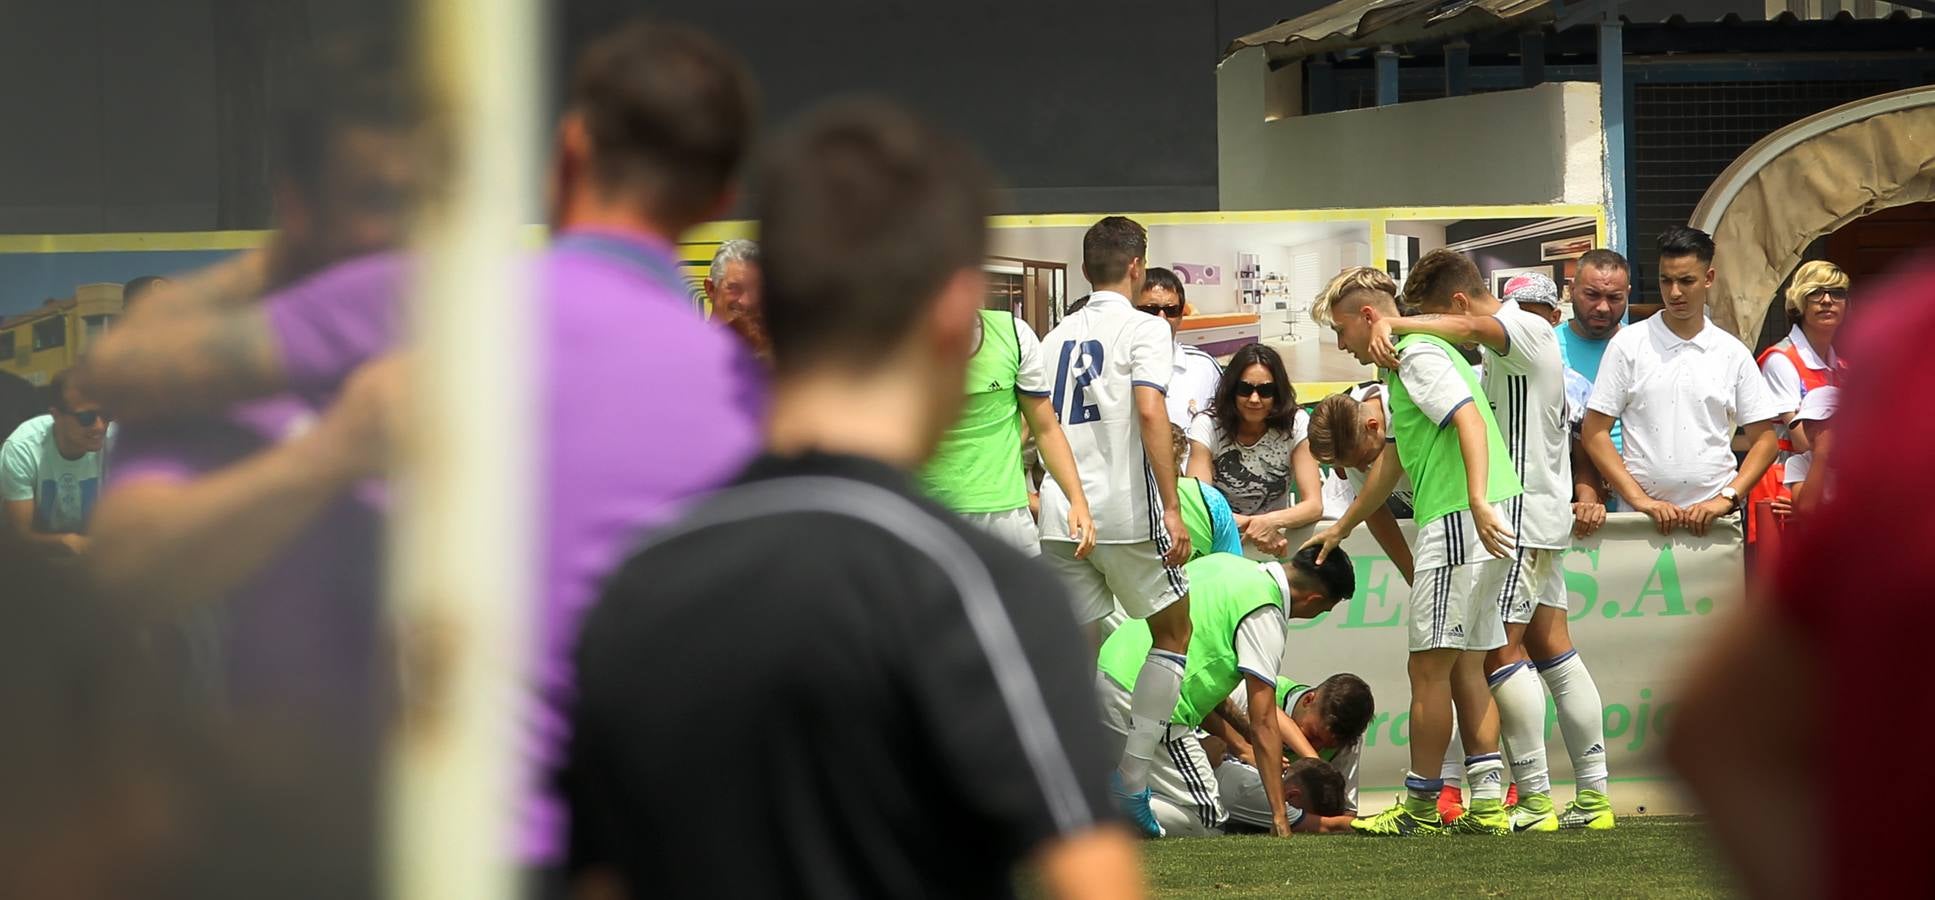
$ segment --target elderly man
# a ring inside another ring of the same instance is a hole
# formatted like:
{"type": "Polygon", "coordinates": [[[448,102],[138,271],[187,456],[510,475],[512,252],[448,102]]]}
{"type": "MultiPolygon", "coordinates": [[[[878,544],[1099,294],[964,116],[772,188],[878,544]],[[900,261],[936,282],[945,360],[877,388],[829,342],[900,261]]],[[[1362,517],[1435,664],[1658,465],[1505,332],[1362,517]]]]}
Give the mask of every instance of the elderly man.
{"type": "Polygon", "coordinates": [[[1705,317],[1706,296],[1713,283],[1713,240],[1703,232],[1677,225],[1660,235],[1658,268],[1664,311],[1614,336],[1605,350],[1582,427],[1582,443],[1614,491],[1652,519],[1661,535],[1680,527],[1702,537],[1714,519],[1740,510],[1744,493],[1766,472],[1777,451],[1772,424],[1786,409],[1772,397],[1746,346],[1705,317]],[[1731,445],[1735,428],[1742,428],[1753,445],[1737,469],[1731,445]],[[1625,422],[1624,447],[1615,447],[1609,433],[1615,417],[1625,422]]]}
{"type": "Polygon", "coordinates": [[[740,335],[761,359],[770,359],[770,344],[765,327],[761,299],[761,279],[758,244],[747,239],[735,239],[723,242],[715,253],[703,285],[714,319],[723,323],[740,335]]]}

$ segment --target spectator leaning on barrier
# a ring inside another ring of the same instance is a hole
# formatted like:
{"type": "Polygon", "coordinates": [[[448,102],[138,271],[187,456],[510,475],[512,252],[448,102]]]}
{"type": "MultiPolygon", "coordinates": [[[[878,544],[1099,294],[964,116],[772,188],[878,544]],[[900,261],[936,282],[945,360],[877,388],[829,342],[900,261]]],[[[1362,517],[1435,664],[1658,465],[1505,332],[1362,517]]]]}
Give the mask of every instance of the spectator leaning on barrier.
{"type": "Polygon", "coordinates": [[[88,525],[104,481],[103,445],[110,420],[99,404],[82,395],[65,372],[55,375],[49,389],[51,401],[48,414],[32,418],[18,426],[0,448],[0,500],[4,501],[7,522],[12,529],[43,550],[60,555],[79,555],[89,548],[88,525]]]}
{"type": "Polygon", "coordinates": [[[1210,409],[1197,415],[1190,427],[1191,450],[1187,474],[1206,483],[1213,483],[1229,500],[1246,543],[1274,556],[1286,555],[1287,543],[1281,531],[1313,524],[1322,516],[1321,474],[1307,443],[1310,416],[1297,403],[1296,393],[1279,354],[1265,344],[1251,344],[1240,348],[1223,374],[1210,409]]]}
{"type": "Polygon", "coordinates": [[[1146,270],[1143,289],[1135,303],[1135,309],[1164,319],[1176,341],[1172,374],[1165,399],[1170,422],[1187,429],[1195,415],[1208,409],[1213,402],[1223,371],[1213,357],[1195,346],[1182,343],[1178,335],[1186,307],[1186,291],[1180,279],[1170,269],[1157,267],[1146,270]]]}
{"type": "Polygon", "coordinates": [[[762,292],[758,244],[747,239],[734,239],[723,242],[713,256],[703,288],[710,303],[714,320],[721,322],[741,336],[758,356],[764,359],[770,357],[770,343],[766,333],[761,302],[762,292]]]}
{"type": "Polygon", "coordinates": [[[1664,309],[1659,315],[1616,334],[1608,345],[1581,430],[1588,454],[1615,491],[1637,510],[1651,516],[1661,535],[1681,527],[1703,537],[1714,518],[1740,510],[1745,492],[1764,473],[1777,451],[1772,425],[1785,410],[1771,396],[1746,347],[1705,317],[1706,295],[1713,282],[1713,242],[1707,234],[1685,226],[1673,226],[1659,237],[1659,273],[1664,309]],[[1737,469],[1731,445],[1736,428],[1744,428],[1753,446],[1737,469]],[[1624,449],[1616,449],[1609,434],[1615,417],[1625,421],[1624,449]]]}
{"type": "MultiPolygon", "coordinates": [[[[1845,372],[1845,364],[1832,345],[1845,319],[1850,281],[1846,273],[1830,261],[1814,260],[1800,265],[1784,294],[1785,310],[1792,327],[1786,337],[1763,351],[1757,360],[1772,398],[1784,408],[1799,410],[1813,391],[1839,384],[1845,372]]],[[[1749,502],[1771,501],[1789,496],[1786,485],[1802,480],[1785,478],[1785,471],[1797,454],[1808,452],[1811,442],[1807,427],[1794,421],[1799,414],[1783,415],[1775,428],[1780,453],[1765,475],[1754,487],[1749,502]]]]}

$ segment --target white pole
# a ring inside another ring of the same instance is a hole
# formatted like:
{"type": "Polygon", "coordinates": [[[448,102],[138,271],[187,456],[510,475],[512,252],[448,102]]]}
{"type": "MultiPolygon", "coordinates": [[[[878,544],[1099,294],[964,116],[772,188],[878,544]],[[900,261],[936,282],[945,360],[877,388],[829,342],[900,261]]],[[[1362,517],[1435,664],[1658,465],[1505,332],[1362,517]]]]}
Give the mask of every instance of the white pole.
{"type": "Polygon", "coordinates": [[[529,252],[519,234],[535,216],[540,17],[532,0],[420,0],[420,48],[438,144],[435,194],[427,204],[416,247],[422,261],[413,310],[412,411],[390,547],[390,600],[407,649],[404,720],[390,758],[388,894],[403,900],[510,900],[520,892],[514,849],[520,718],[533,592],[532,408],[529,286],[517,262],[529,252]]]}

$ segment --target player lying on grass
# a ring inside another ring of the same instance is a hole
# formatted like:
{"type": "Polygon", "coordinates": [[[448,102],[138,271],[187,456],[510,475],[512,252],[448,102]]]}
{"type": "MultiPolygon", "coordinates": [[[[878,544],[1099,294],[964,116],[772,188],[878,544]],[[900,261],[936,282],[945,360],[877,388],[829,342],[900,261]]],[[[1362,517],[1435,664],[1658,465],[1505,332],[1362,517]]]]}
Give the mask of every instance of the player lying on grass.
{"type": "MultiPolygon", "coordinates": [[[[1338,804],[1327,803],[1324,791],[1304,792],[1315,798],[1309,806],[1300,803],[1286,791],[1285,801],[1293,808],[1287,813],[1294,831],[1331,833],[1349,831],[1358,803],[1358,769],[1362,753],[1363,737],[1374,712],[1374,699],[1368,685],[1355,674],[1336,674],[1313,688],[1279,675],[1277,682],[1279,732],[1300,734],[1316,752],[1314,759],[1336,771],[1342,795],[1338,804]]],[[[1204,720],[1205,748],[1213,761],[1221,759],[1216,769],[1219,792],[1228,815],[1227,831],[1242,832],[1269,828],[1272,813],[1256,766],[1245,691],[1240,688],[1204,720]]],[[[1300,762],[1294,760],[1285,769],[1286,784],[1300,762]]],[[[1286,755],[1290,754],[1290,741],[1285,742],[1286,755]]]]}
{"type": "MultiPolygon", "coordinates": [[[[1399,369],[1386,372],[1392,444],[1381,428],[1370,428],[1370,408],[1342,394],[1324,399],[1311,418],[1310,446],[1318,461],[1360,460],[1377,453],[1365,487],[1341,520],[1311,539],[1308,545],[1330,551],[1387,499],[1401,468],[1414,485],[1414,516],[1418,529],[1413,545],[1415,572],[1410,603],[1411,766],[1406,779],[1407,797],[1381,814],[1353,823],[1362,834],[1411,835],[1441,832],[1508,834],[1511,823],[1503,805],[1503,762],[1498,750],[1498,718],[1486,681],[1485,652],[1504,646],[1504,626],[1496,601],[1509,569],[1515,538],[1496,505],[1522,494],[1491,409],[1470,365],[1445,341],[1426,335],[1408,335],[1398,342],[1399,369]],[[1466,768],[1473,799],[1469,812],[1447,827],[1436,808],[1443,781],[1437,775],[1452,732],[1454,707],[1468,753],[1466,768]]],[[[1397,314],[1395,283],[1379,270],[1359,266],[1339,274],[1313,308],[1313,317],[1336,330],[1340,347],[1368,365],[1374,325],[1397,314]]]]}
{"type": "MultiPolygon", "coordinates": [[[[1355,810],[1346,803],[1347,785],[1345,778],[1334,765],[1320,758],[1305,757],[1294,760],[1285,765],[1282,772],[1283,792],[1292,833],[1313,834],[1350,832],[1355,810]]],[[[1231,801],[1221,780],[1229,770],[1244,770],[1248,777],[1243,783],[1251,792],[1243,798],[1254,805],[1245,807],[1229,806],[1229,817],[1223,829],[1228,834],[1252,834],[1269,832],[1269,826],[1256,824],[1258,819],[1269,820],[1266,798],[1254,770],[1233,759],[1225,758],[1218,767],[1219,788],[1225,792],[1225,804],[1231,801]]]]}
{"type": "MultiPolygon", "coordinates": [[[[1606,792],[1607,770],[1601,705],[1596,686],[1571,642],[1567,625],[1568,593],[1560,563],[1571,542],[1574,521],[1570,503],[1573,486],[1564,370],[1555,333],[1546,318],[1493,297],[1477,267],[1461,253],[1440,250],[1425,254],[1413,267],[1403,293],[1423,314],[1374,322],[1370,352],[1377,365],[1391,369],[1401,365],[1392,337],[1426,334],[1456,345],[1478,344],[1484,357],[1481,387],[1494,404],[1513,470],[1526,492],[1500,504],[1519,543],[1496,601],[1505,624],[1506,645],[1489,653],[1484,663],[1500,720],[1502,740],[1520,799],[1510,813],[1513,831],[1551,832],[1563,826],[1609,828],[1614,824],[1606,792]],[[1581,787],[1562,816],[1553,805],[1545,742],[1545,700],[1538,676],[1547,672],[1581,787]]],[[[1549,278],[1534,274],[1512,279],[1517,294],[1544,303],[1556,302],[1557,288],[1549,278]]]]}
{"type": "MultiPolygon", "coordinates": [[[[1356,577],[1347,555],[1335,551],[1319,566],[1314,549],[1285,563],[1252,561],[1233,554],[1214,553],[1185,565],[1192,586],[1191,637],[1181,693],[1150,767],[1151,807],[1162,834],[1208,835],[1216,832],[1226,820],[1210,760],[1193,731],[1239,684],[1246,690],[1254,753],[1274,816],[1269,827],[1278,836],[1291,833],[1279,775],[1285,739],[1298,757],[1318,754],[1299,730],[1280,731],[1276,681],[1289,619],[1313,618],[1352,596],[1356,577]]],[[[1101,647],[1097,687],[1105,725],[1121,740],[1128,736],[1132,684],[1152,642],[1148,625],[1138,620],[1125,623],[1101,647]]]]}

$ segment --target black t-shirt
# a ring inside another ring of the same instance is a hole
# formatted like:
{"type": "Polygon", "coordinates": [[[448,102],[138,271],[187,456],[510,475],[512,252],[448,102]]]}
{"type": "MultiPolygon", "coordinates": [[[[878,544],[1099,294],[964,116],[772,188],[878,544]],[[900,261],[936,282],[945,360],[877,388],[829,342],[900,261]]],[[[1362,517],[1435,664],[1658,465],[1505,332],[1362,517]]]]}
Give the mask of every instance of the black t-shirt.
{"type": "Polygon", "coordinates": [[[653,537],[615,576],[585,624],[577,656],[579,685],[562,785],[570,804],[572,870],[613,867],[637,897],[985,897],[1011,894],[1011,868],[1048,838],[1085,831],[1112,814],[1106,792],[1107,757],[1093,694],[1094,674],[1063,589],[1051,573],[914,493],[904,473],[854,456],[807,455],[756,459],[735,485],[701,502],[684,521],[653,537]]]}

